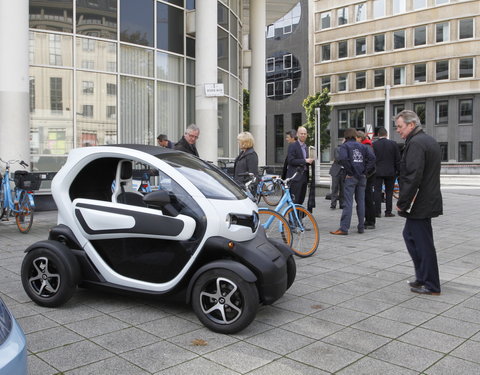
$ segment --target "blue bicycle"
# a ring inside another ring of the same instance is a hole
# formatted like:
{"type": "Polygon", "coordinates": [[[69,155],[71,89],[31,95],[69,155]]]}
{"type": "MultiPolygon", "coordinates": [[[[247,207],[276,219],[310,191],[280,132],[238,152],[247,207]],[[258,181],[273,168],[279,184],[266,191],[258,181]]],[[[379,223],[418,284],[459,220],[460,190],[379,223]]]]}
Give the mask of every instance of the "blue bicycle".
{"type": "Polygon", "coordinates": [[[11,216],[14,216],[18,228],[21,233],[28,233],[31,228],[33,221],[35,205],[34,200],[33,190],[38,190],[41,182],[39,178],[35,175],[26,171],[19,170],[15,172],[14,176],[15,188],[11,190],[10,166],[17,163],[24,167],[29,167],[24,161],[14,160],[5,161],[1,159],[0,160],[5,166],[5,172],[2,179],[0,194],[0,220],[8,221],[11,216]]]}
{"type": "Polygon", "coordinates": [[[307,257],[313,255],[317,249],[320,240],[318,225],[314,217],[306,208],[301,205],[294,203],[290,193],[290,189],[289,185],[296,174],[286,180],[278,179],[283,191],[283,195],[280,201],[274,210],[263,208],[259,208],[259,214],[260,220],[267,233],[267,236],[272,237],[279,236],[285,243],[289,245],[294,253],[301,257],[307,257]],[[284,217],[284,221],[280,220],[278,216],[284,217]]]}

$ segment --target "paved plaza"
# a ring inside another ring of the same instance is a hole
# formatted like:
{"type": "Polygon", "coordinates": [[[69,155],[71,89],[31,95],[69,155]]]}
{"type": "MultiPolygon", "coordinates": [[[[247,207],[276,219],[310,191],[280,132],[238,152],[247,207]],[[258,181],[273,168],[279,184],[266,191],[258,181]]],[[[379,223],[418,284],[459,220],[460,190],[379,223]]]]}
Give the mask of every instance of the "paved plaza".
{"type": "MultiPolygon", "coordinates": [[[[413,274],[413,268],[401,235],[404,219],[398,217],[377,219],[377,228],[360,235],[353,229],[348,236],[333,236],[328,232],[338,228],[341,211],[329,209],[329,201],[319,197],[314,212],[320,227],[321,239],[319,249],[314,256],[304,259],[296,258],[298,270],[296,281],[284,297],[271,306],[260,307],[256,318],[250,326],[239,334],[225,335],[213,333],[202,326],[190,308],[179,302],[168,302],[149,297],[127,296],[79,288],[74,296],[64,307],[48,309],[33,304],[24,292],[20,280],[20,266],[26,246],[48,237],[48,228],[56,223],[56,212],[37,212],[31,233],[22,236],[14,223],[0,222],[0,294],[26,333],[30,374],[176,374],[256,374],[402,374],[480,374],[480,187],[450,184],[442,189],[444,200],[444,215],[432,221],[439,260],[442,296],[422,296],[411,293],[406,282],[413,274]]],[[[351,227],[356,228],[355,217],[351,227]]]]}

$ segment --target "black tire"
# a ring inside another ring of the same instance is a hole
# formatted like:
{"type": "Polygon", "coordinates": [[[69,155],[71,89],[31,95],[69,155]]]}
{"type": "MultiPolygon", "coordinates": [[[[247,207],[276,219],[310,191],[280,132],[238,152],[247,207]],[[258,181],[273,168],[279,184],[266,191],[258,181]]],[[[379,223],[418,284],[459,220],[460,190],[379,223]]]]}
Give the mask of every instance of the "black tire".
{"type": "Polygon", "coordinates": [[[206,327],[215,332],[226,334],[230,334],[238,332],[247,327],[255,318],[259,303],[259,296],[256,284],[247,282],[235,273],[229,270],[217,268],[209,270],[202,274],[196,281],[192,293],[192,306],[194,311],[198,318],[206,327]]]}
{"type": "Polygon", "coordinates": [[[291,255],[287,260],[287,290],[290,288],[294,281],[296,277],[296,264],[293,255],[291,255]]]}
{"type": "Polygon", "coordinates": [[[34,208],[31,206],[29,198],[25,191],[21,193],[20,200],[20,204],[16,204],[16,223],[18,228],[21,233],[25,234],[29,232],[31,228],[33,223],[34,213],[34,208]]]}
{"type": "Polygon", "coordinates": [[[72,253],[69,256],[60,250],[47,248],[36,248],[27,253],[23,261],[21,268],[21,278],[24,289],[28,296],[38,305],[48,307],[57,307],[67,302],[72,296],[78,283],[79,267],[72,253]]]}
{"type": "Polygon", "coordinates": [[[276,206],[280,201],[283,196],[284,191],[283,191],[282,187],[279,182],[273,181],[269,181],[263,183],[261,195],[262,195],[263,199],[267,204],[268,205],[272,206],[276,206]]]}

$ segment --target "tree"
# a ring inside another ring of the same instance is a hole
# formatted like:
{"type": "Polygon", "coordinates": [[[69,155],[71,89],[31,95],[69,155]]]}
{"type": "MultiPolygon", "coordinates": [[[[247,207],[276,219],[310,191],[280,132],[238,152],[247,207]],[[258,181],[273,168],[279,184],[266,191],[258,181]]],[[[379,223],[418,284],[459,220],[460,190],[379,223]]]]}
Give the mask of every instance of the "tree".
{"type": "Polygon", "coordinates": [[[302,105],[305,109],[307,121],[305,125],[310,136],[307,140],[307,145],[314,145],[316,136],[315,131],[315,115],[316,117],[315,109],[320,107],[320,150],[322,151],[329,147],[330,143],[330,134],[328,128],[327,130],[330,120],[330,116],[331,108],[328,104],[330,100],[330,95],[328,90],[326,87],[322,92],[318,92],[314,95],[310,95],[303,101],[302,105]]]}
{"type": "Polygon", "coordinates": [[[243,131],[249,131],[250,123],[250,94],[248,90],[247,89],[243,89],[243,131]]]}

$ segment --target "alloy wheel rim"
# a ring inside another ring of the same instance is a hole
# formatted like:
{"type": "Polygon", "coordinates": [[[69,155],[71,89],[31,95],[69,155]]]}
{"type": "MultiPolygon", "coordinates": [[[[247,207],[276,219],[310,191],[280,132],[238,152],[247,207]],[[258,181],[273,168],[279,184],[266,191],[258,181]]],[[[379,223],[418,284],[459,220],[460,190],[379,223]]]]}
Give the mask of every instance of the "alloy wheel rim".
{"type": "Polygon", "coordinates": [[[55,264],[45,257],[38,257],[33,260],[31,265],[30,276],[28,280],[32,291],[40,297],[47,298],[54,296],[57,292],[60,286],[61,278],[55,266],[55,264]]]}
{"type": "Polygon", "coordinates": [[[237,320],[241,316],[244,305],[244,300],[237,285],[230,280],[219,276],[218,278],[212,279],[205,283],[200,294],[200,304],[202,311],[209,319],[218,324],[224,325],[231,324],[237,320]]]}

